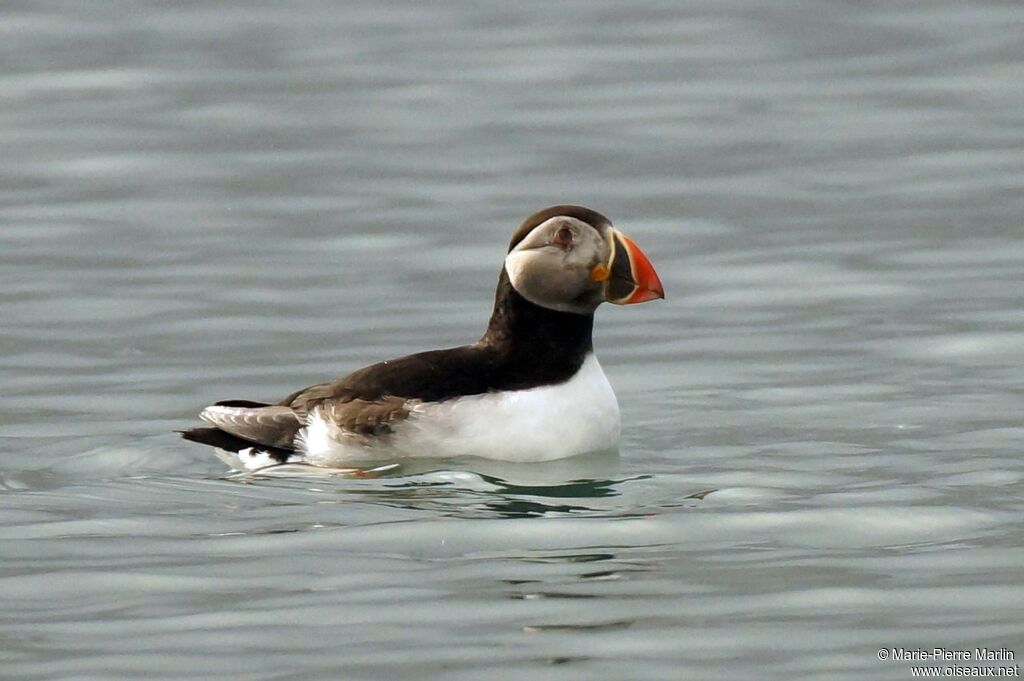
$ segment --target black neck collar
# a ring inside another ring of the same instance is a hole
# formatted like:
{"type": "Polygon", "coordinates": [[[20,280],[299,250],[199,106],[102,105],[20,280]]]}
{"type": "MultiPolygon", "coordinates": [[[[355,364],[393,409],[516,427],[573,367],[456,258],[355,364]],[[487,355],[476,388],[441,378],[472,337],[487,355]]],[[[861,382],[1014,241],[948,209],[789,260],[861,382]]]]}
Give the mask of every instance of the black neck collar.
{"type": "Polygon", "coordinates": [[[574,375],[592,349],[593,314],[578,314],[553,310],[539,306],[527,300],[512,287],[507,272],[503,267],[497,288],[495,306],[487,329],[479,344],[499,354],[505,363],[522,366],[526,373],[547,382],[566,380],[574,375]]]}

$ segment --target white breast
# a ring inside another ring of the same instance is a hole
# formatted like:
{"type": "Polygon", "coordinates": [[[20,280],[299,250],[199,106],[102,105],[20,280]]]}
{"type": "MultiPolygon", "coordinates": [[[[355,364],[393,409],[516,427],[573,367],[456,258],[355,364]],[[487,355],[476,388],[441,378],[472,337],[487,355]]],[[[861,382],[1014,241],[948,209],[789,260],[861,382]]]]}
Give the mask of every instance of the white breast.
{"type": "Polygon", "coordinates": [[[596,357],[590,353],[576,374],[566,383],[517,391],[505,391],[473,395],[437,403],[423,403],[415,405],[409,418],[397,425],[386,447],[361,445],[356,439],[341,436],[315,412],[311,414],[303,439],[305,460],[320,465],[333,466],[349,462],[414,457],[439,458],[461,456],[476,456],[507,461],[532,462],[552,460],[590,452],[612,450],[618,447],[620,432],[620,416],[616,397],[596,357]]]}

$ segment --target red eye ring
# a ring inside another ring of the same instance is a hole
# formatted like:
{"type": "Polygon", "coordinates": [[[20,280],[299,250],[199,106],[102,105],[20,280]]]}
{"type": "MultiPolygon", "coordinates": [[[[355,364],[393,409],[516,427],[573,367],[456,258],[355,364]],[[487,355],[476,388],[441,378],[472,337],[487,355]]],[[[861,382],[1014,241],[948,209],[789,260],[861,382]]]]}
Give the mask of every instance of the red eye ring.
{"type": "Polygon", "coordinates": [[[566,247],[571,245],[575,236],[572,230],[567,227],[562,227],[555,232],[553,239],[553,243],[566,247]]]}

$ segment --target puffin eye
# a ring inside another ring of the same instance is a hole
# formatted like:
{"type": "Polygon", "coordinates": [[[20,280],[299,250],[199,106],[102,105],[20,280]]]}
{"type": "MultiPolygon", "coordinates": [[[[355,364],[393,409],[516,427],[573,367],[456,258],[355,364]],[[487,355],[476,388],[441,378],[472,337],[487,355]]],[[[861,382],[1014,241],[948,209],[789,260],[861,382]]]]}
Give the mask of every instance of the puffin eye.
{"type": "Polygon", "coordinates": [[[567,227],[562,227],[555,232],[553,239],[553,243],[557,244],[564,247],[567,247],[571,245],[574,239],[574,233],[567,227]]]}

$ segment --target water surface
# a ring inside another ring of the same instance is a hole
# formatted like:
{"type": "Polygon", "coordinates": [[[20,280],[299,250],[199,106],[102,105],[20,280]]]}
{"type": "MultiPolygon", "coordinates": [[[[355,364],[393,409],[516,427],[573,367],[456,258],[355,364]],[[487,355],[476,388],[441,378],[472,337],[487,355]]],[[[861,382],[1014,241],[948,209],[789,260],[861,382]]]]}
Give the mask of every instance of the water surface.
{"type": "Polygon", "coordinates": [[[1024,425],[1024,12],[1017,2],[724,2],[400,3],[155,3],[8,2],[0,12],[0,348],[0,595],[0,667],[9,679],[596,679],[910,679],[910,664],[876,659],[879,647],[1009,648],[1024,656],[1024,542],[1021,535],[1024,425]],[[599,311],[595,345],[623,406],[622,455],[523,467],[472,461],[425,462],[376,480],[303,477],[233,480],[209,451],[176,438],[202,406],[221,398],[271,399],[382,358],[474,340],[484,328],[508,234],[534,209],[566,201],[602,210],[650,254],[668,291],[666,302],[599,311]]]}

